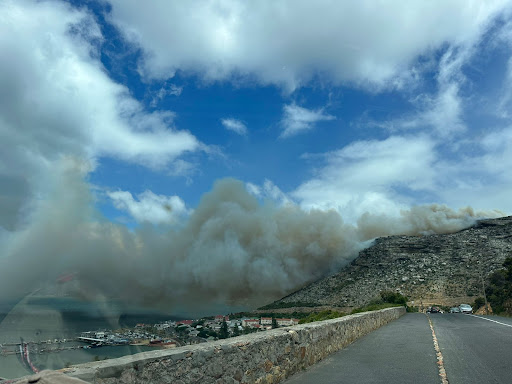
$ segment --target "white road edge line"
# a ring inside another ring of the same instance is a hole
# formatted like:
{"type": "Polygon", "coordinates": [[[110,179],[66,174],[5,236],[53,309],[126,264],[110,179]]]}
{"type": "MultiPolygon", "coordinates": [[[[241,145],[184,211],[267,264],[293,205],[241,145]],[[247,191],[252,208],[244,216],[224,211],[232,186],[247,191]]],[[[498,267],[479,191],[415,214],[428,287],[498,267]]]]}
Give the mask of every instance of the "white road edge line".
{"type": "Polygon", "coordinates": [[[466,314],[468,315],[477,318],[485,320],[499,324],[504,326],[511,327],[512,327],[512,325],[504,323],[494,320],[479,316],[478,316],[471,314],[466,314]]]}
{"type": "Polygon", "coordinates": [[[441,379],[441,383],[444,384],[449,384],[447,377],[446,371],[444,367],[444,362],[443,358],[438,342],[433,325],[432,321],[429,315],[427,313],[426,317],[427,316],[433,339],[435,351],[436,351],[437,362],[439,371],[439,375],[441,379]]]}

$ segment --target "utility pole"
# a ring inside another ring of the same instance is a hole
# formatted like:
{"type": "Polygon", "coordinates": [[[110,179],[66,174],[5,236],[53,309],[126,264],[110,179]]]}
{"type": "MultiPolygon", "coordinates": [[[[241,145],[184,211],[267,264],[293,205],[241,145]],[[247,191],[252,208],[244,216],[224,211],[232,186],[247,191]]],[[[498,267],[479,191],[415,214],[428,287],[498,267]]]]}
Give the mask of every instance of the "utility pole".
{"type": "Polygon", "coordinates": [[[482,274],[480,274],[482,286],[483,293],[485,305],[485,312],[487,316],[488,314],[488,304],[486,296],[485,288],[485,284],[484,280],[482,276],[482,274]]]}
{"type": "Polygon", "coordinates": [[[478,261],[479,267],[479,273],[481,281],[482,286],[482,290],[485,304],[485,312],[487,316],[488,314],[488,304],[486,296],[485,285],[482,272],[482,266],[480,262],[481,261],[478,261]]]}

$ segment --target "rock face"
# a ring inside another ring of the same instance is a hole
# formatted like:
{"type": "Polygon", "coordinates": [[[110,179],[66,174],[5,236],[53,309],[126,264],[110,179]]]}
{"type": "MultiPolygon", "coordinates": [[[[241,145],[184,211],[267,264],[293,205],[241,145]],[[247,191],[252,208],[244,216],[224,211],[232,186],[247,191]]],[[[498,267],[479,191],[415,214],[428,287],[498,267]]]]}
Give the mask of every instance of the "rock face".
{"type": "Polygon", "coordinates": [[[453,234],[417,236],[393,236],[376,239],[374,245],[362,251],[354,261],[335,274],[320,280],[276,302],[281,304],[298,302],[347,308],[360,306],[366,304],[383,290],[397,291],[408,297],[419,307],[431,304],[457,305],[463,302],[471,302],[477,297],[483,295],[483,281],[491,273],[501,268],[505,258],[512,255],[512,216],[496,219],[480,220],[472,227],[453,234]]]}

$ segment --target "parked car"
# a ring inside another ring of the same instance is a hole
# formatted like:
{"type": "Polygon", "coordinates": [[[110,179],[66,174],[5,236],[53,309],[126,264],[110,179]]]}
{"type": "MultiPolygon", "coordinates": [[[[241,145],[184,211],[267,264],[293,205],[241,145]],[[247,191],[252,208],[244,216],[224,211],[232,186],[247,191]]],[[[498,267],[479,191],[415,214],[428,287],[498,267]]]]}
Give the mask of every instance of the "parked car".
{"type": "Polygon", "coordinates": [[[467,304],[461,304],[459,307],[460,312],[463,313],[469,313],[469,314],[473,313],[473,310],[471,306],[467,304]]]}
{"type": "Polygon", "coordinates": [[[436,306],[433,306],[431,307],[429,312],[432,313],[443,313],[441,309],[440,308],[436,306]]]}
{"type": "Polygon", "coordinates": [[[450,313],[459,313],[461,312],[459,308],[460,307],[453,307],[451,308],[450,309],[450,313]]]}

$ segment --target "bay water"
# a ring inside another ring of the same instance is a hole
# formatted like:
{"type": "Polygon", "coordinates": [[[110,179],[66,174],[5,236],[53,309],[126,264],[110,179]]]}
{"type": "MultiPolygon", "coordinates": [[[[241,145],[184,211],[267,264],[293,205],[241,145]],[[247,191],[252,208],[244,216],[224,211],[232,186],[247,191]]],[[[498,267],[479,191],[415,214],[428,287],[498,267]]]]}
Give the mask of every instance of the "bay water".
{"type": "MultiPolygon", "coordinates": [[[[11,351],[17,348],[11,344],[19,344],[20,340],[33,343],[42,343],[33,345],[32,349],[39,350],[48,346],[63,348],[85,345],[74,340],[82,331],[111,330],[134,326],[138,323],[152,324],[166,320],[177,320],[172,315],[139,308],[127,308],[118,302],[87,302],[65,297],[61,298],[51,297],[36,297],[30,296],[16,303],[0,304],[0,374],[0,378],[14,378],[33,373],[22,365],[18,356],[10,354],[5,355],[1,352],[11,351]],[[55,339],[60,340],[65,338],[69,340],[65,343],[54,343],[55,339]]],[[[38,369],[59,369],[71,365],[117,357],[152,350],[156,347],[122,345],[124,346],[105,346],[87,349],[75,349],[31,354],[31,359],[38,369]]]]}

